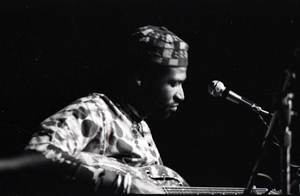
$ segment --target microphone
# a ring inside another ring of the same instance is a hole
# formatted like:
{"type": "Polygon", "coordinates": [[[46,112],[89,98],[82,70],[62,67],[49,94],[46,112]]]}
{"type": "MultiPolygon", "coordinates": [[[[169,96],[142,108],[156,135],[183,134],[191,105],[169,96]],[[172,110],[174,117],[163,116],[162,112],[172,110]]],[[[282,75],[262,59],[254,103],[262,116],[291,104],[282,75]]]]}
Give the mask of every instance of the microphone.
{"type": "Polygon", "coordinates": [[[251,108],[252,108],[252,110],[258,113],[266,115],[270,115],[270,113],[269,112],[264,110],[260,107],[258,106],[254,103],[248,100],[232,91],[227,89],[224,84],[220,81],[216,80],[213,80],[208,86],[208,92],[215,97],[220,97],[225,98],[230,101],[237,104],[241,104],[240,103],[251,108]]]}

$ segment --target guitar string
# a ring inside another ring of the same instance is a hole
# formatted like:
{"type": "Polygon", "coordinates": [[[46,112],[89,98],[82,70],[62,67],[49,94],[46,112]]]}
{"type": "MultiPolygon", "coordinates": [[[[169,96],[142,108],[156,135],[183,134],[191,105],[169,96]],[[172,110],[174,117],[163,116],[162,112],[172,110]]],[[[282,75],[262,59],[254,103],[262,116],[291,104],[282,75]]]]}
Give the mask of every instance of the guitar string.
{"type": "MultiPolygon", "coordinates": [[[[228,193],[235,194],[243,194],[244,192],[244,188],[230,188],[212,187],[188,187],[184,188],[178,187],[163,187],[165,191],[166,191],[169,193],[174,193],[178,192],[182,193],[186,192],[193,193],[201,193],[205,194],[212,193],[218,194],[219,193],[224,194],[228,193]]],[[[266,193],[268,189],[264,188],[256,188],[255,191],[257,193],[266,193]]]]}

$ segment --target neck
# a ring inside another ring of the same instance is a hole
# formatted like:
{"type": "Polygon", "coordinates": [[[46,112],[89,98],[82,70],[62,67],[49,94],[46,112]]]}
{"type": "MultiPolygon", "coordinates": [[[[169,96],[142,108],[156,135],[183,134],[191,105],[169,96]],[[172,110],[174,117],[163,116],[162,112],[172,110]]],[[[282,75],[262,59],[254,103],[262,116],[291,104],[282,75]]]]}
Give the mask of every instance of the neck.
{"type": "Polygon", "coordinates": [[[144,119],[147,117],[147,113],[143,112],[143,111],[142,107],[138,107],[143,105],[134,97],[130,96],[121,95],[121,98],[124,105],[125,103],[125,108],[126,106],[129,110],[128,112],[133,114],[130,115],[133,115],[139,119],[143,120],[144,119]]]}
{"type": "Polygon", "coordinates": [[[127,104],[130,109],[135,115],[143,120],[144,119],[147,117],[147,114],[143,114],[139,113],[137,109],[135,109],[135,107],[128,103],[129,104],[127,104]]]}
{"type": "Polygon", "coordinates": [[[131,120],[132,121],[139,122],[143,120],[147,117],[147,113],[146,112],[142,112],[144,111],[142,106],[143,104],[138,97],[136,93],[135,94],[131,93],[127,92],[129,93],[120,92],[122,93],[115,94],[111,96],[109,96],[113,101],[116,105],[120,105],[118,106],[131,120]]]}

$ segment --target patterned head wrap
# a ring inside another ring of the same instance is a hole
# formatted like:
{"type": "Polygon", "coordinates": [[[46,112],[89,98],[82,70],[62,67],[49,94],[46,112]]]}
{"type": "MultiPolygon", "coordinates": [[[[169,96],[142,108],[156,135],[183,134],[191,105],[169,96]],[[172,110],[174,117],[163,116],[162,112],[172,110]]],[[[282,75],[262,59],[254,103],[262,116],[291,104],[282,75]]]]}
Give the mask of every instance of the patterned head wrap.
{"type": "Polygon", "coordinates": [[[150,26],[145,26],[138,29],[132,36],[137,37],[138,42],[144,45],[144,51],[139,52],[147,52],[146,56],[151,61],[160,65],[170,66],[187,67],[188,65],[188,54],[187,52],[189,47],[187,43],[182,40],[177,36],[166,28],[164,27],[160,27],[149,25],[150,26]]]}

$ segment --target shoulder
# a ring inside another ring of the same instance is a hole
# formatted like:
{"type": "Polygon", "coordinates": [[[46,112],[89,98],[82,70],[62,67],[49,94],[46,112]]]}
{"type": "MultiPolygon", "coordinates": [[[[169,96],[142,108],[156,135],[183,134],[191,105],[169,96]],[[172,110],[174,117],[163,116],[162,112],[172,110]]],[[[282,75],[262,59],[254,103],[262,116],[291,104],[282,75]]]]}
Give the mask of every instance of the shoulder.
{"type": "Polygon", "coordinates": [[[105,96],[105,94],[99,93],[93,93],[83,97],[82,97],[78,99],[71,103],[67,106],[50,117],[51,118],[62,118],[70,116],[76,117],[74,118],[79,119],[84,119],[88,117],[89,116],[95,118],[101,116],[105,117],[106,121],[107,120],[115,116],[120,114],[120,112],[117,108],[112,101],[105,96]]]}
{"type": "Polygon", "coordinates": [[[100,109],[105,109],[108,107],[112,107],[110,106],[114,105],[112,101],[110,101],[110,99],[105,96],[107,95],[100,93],[92,93],[87,96],[83,97],[82,97],[71,103],[68,107],[73,108],[84,107],[93,108],[91,107],[96,107],[100,109]]]}

